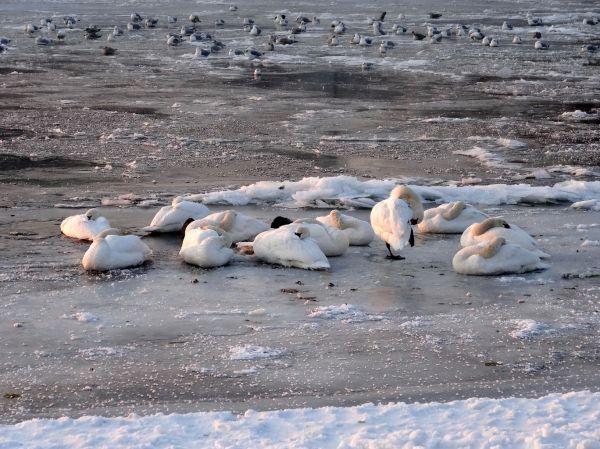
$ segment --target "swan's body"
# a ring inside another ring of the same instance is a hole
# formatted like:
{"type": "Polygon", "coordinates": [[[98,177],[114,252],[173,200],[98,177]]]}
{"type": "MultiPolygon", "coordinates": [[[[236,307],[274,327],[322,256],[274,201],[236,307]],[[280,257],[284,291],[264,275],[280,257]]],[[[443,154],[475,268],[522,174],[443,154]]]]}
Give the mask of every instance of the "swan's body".
{"type": "Polygon", "coordinates": [[[423,220],[418,226],[419,232],[426,233],[458,234],[462,233],[471,225],[485,220],[488,216],[474,207],[461,201],[456,201],[451,203],[443,204],[435,208],[429,209],[425,211],[423,220]]]}
{"type": "Polygon", "coordinates": [[[139,265],[150,259],[151,252],[150,248],[137,236],[133,235],[119,235],[119,230],[112,228],[100,232],[94,239],[92,243],[84,255],[82,263],[84,269],[90,271],[105,271],[115,269],[131,267],[139,265]]]}
{"type": "Polygon", "coordinates": [[[288,267],[294,267],[306,269],[329,269],[330,265],[327,259],[315,241],[310,236],[310,232],[306,226],[293,224],[284,226],[264,232],[255,237],[253,244],[253,248],[255,256],[264,261],[269,263],[282,265],[288,267]]]}
{"type": "Polygon", "coordinates": [[[409,188],[405,186],[396,186],[391,192],[389,198],[375,204],[371,212],[370,217],[371,224],[375,235],[385,242],[391,257],[399,260],[400,256],[394,256],[391,250],[398,251],[403,249],[409,244],[413,245],[414,243],[411,224],[416,224],[423,220],[423,208],[420,200],[416,194],[409,188]]]}
{"type": "Polygon", "coordinates": [[[186,234],[190,230],[208,225],[216,226],[227,232],[233,243],[241,241],[251,241],[260,233],[269,229],[269,225],[255,218],[231,210],[211,214],[199,220],[195,220],[186,227],[186,234]]]}
{"type": "Polygon", "coordinates": [[[371,243],[375,236],[373,229],[369,223],[363,220],[332,210],[329,215],[317,217],[317,220],[328,225],[336,228],[343,232],[347,237],[350,245],[357,246],[365,246],[371,243]]]}
{"type": "Polygon", "coordinates": [[[196,202],[184,201],[181,196],[174,198],[171,206],[164,206],[158,211],[152,220],[150,226],[142,228],[142,231],[164,233],[181,231],[185,222],[190,219],[197,220],[202,218],[209,214],[209,209],[204,205],[196,202]]]}
{"type": "Polygon", "coordinates": [[[60,226],[61,232],[65,235],[76,239],[92,241],[96,235],[105,230],[111,228],[109,221],[104,217],[95,209],[89,209],[86,213],[67,217],[62,222],[60,226]]]}
{"type": "Polygon", "coordinates": [[[518,273],[523,273],[540,269],[548,268],[535,253],[524,248],[516,244],[508,242],[503,237],[495,237],[490,240],[463,248],[455,254],[452,262],[454,270],[458,273],[469,275],[492,275],[518,273]]]}
{"type": "Polygon", "coordinates": [[[549,258],[550,255],[540,250],[537,242],[525,231],[516,225],[507,223],[506,221],[496,218],[487,218],[481,222],[469,226],[462,234],[460,241],[462,247],[470,246],[479,243],[489,241],[494,238],[501,237],[508,242],[516,244],[531,252],[535,253],[539,258],[549,258]]]}
{"type": "Polygon", "coordinates": [[[349,240],[345,233],[338,229],[329,225],[313,219],[298,219],[289,226],[301,227],[300,226],[308,228],[311,237],[317,244],[323,253],[328,257],[339,256],[345,253],[349,246],[349,240]]]}
{"type": "Polygon", "coordinates": [[[193,229],[186,229],[185,236],[179,254],[186,262],[204,268],[211,268],[226,265],[230,261],[233,256],[233,251],[230,247],[232,242],[229,236],[219,228],[210,227],[197,227],[193,229]]]}

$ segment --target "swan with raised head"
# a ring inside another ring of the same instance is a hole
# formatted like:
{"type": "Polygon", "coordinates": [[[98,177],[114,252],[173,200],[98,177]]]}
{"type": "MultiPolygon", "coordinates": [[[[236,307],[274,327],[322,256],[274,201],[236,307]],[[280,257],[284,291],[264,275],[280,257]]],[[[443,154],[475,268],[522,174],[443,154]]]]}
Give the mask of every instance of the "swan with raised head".
{"type": "Polygon", "coordinates": [[[231,210],[228,210],[211,214],[201,219],[191,222],[186,228],[186,234],[190,230],[210,225],[218,227],[227,232],[233,243],[244,241],[251,241],[260,233],[265,231],[270,228],[268,224],[247,215],[231,210]]]}
{"type": "Polygon", "coordinates": [[[342,213],[336,210],[332,210],[328,215],[315,218],[319,221],[342,231],[347,237],[350,245],[355,246],[365,246],[370,244],[373,240],[375,236],[373,229],[369,223],[363,220],[342,213]]]}
{"type": "Polygon", "coordinates": [[[90,271],[106,271],[114,269],[125,268],[140,265],[150,259],[151,251],[149,247],[137,236],[133,235],[121,235],[120,229],[110,228],[101,232],[95,236],[92,243],[84,255],[82,261],[83,269],[90,271]]]}
{"type": "Polygon", "coordinates": [[[418,224],[418,228],[419,232],[424,233],[461,234],[471,225],[485,220],[488,216],[474,207],[461,201],[450,202],[434,208],[429,209],[424,212],[424,217],[422,222],[418,224]]]}
{"type": "Polygon", "coordinates": [[[525,231],[516,225],[510,224],[504,220],[499,218],[487,218],[481,222],[473,224],[466,229],[463,233],[460,240],[460,246],[465,247],[470,246],[481,242],[485,242],[497,237],[503,237],[507,241],[518,245],[542,258],[549,258],[550,255],[542,251],[539,247],[538,242],[525,231]]]}
{"type": "Polygon", "coordinates": [[[184,225],[189,219],[196,220],[203,218],[209,214],[210,210],[205,205],[195,202],[185,201],[182,197],[178,196],[173,199],[171,206],[164,206],[156,213],[149,226],[142,228],[142,231],[149,232],[162,233],[177,232],[182,230],[184,225]]]}
{"type": "Polygon", "coordinates": [[[217,227],[213,226],[204,226],[186,230],[185,236],[179,254],[186,263],[196,265],[202,268],[211,268],[225,265],[229,263],[234,253],[230,247],[232,243],[231,239],[228,233],[217,227]]]}
{"type": "Polygon", "coordinates": [[[330,265],[327,259],[315,241],[310,236],[310,232],[308,226],[301,224],[296,225],[285,225],[278,228],[269,230],[257,235],[253,243],[253,250],[256,257],[268,263],[282,265],[288,267],[293,267],[316,270],[323,269],[329,269],[330,265]]]}
{"type": "Polygon", "coordinates": [[[92,241],[96,235],[105,230],[111,228],[109,221],[104,217],[100,213],[97,209],[90,209],[85,213],[66,217],[61,223],[60,228],[62,233],[67,236],[76,239],[92,241]]]}
{"type": "Polygon", "coordinates": [[[393,188],[388,198],[376,204],[373,208],[370,215],[370,221],[375,235],[384,241],[389,252],[388,258],[394,260],[401,260],[405,258],[392,253],[392,249],[397,252],[405,248],[407,245],[414,246],[414,237],[411,224],[416,224],[422,221],[424,213],[422,204],[418,195],[407,186],[400,185],[393,188]]]}
{"type": "Polygon", "coordinates": [[[528,250],[517,244],[511,243],[502,237],[495,237],[489,240],[463,248],[457,252],[453,258],[452,263],[454,269],[457,273],[469,275],[491,275],[523,273],[548,268],[534,252],[528,250]]]}

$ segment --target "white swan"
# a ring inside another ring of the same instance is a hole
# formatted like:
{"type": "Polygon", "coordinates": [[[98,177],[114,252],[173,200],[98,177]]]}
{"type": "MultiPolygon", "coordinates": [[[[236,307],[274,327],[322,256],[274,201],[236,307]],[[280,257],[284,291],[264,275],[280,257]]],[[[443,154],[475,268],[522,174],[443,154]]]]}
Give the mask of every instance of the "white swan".
{"type": "Polygon", "coordinates": [[[256,235],[269,229],[269,225],[259,220],[232,210],[228,210],[222,212],[214,213],[195,221],[191,222],[186,229],[186,234],[190,230],[210,225],[218,227],[227,232],[233,243],[241,241],[252,241],[256,235]]]}
{"type": "Polygon", "coordinates": [[[203,268],[211,268],[225,265],[230,262],[233,255],[233,251],[230,247],[232,242],[228,234],[221,229],[211,226],[197,227],[193,229],[186,229],[185,236],[179,254],[183,258],[186,263],[196,265],[203,268]]]}
{"type": "Polygon", "coordinates": [[[466,247],[457,252],[453,258],[452,263],[454,269],[457,273],[469,275],[492,275],[516,273],[523,273],[540,269],[545,269],[549,266],[544,264],[536,254],[516,244],[508,242],[502,237],[496,237],[487,241],[466,247]]]}
{"type": "Polygon", "coordinates": [[[62,221],[60,226],[61,232],[65,235],[76,239],[92,241],[96,235],[105,230],[111,228],[109,221],[105,217],[101,216],[99,211],[95,209],[90,209],[84,214],[69,216],[62,221]]]}
{"type": "Polygon", "coordinates": [[[424,217],[422,222],[417,225],[420,232],[425,233],[459,234],[464,232],[467,227],[475,223],[485,220],[489,216],[474,207],[461,201],[456,201],[451,203],[443,204],[435,208],[429,209],[424,212],[424,217]]]}
{"type": "Polygon", "coordinates": [[[185,201],[182,197],[178,196],[173,199],[171,206],[164,206],[158,211],[152,220],[150,226],[143,227],[141,231],[162,233],[175,232],[181,231],[185,223],[190,219],[197,220],[202,218],[209,214],[210,210],[205,205],[198,203],[189,201],[185,201]]]}
{"type": "Polygon", "coordinates": [[[549,258],[550,255],[540,250],[537,242],[525,231],[516,225],[507,223],[505,220],[498,218],[488,218],[479,223],[476,223],[468,227],[463,233],[460,240],[460,246],[465,247],[470,246],[478,243],[488,241],[496,237],[503,237],[509,242],[519,245],[525,249],[534,252],[539,258],[549,258]]]}
{"type": "Polygon", "coordinates": [[[350,245],[357,246],[365,246],[370,244],[373,240],[375,236],[373,229],[369,223],[363,220],[353,217],[349,215],[343,214],[336,210],[332,210],[329,215],[318,217],[316,219],[321,222],[341,230],[347,237],[350,245]]]}
{"type": "Polygon", "coordinates": [[[315,241],[310,236],[310,232],[307,226],[299,224],[297,225],[287,225],[274,229],[269,230],[257,235],[253,243],[253,248],[255,256],[264,261],[269,263],[282,265],[288,267],[294,267],[306,269],[329,269],[330,265],[327,259],[315,241]]]}
{"type": "Polygon", "coordinates": [[[109,228],[98,234],[93,240],[91,245],[83,256],[82,263],[84,269],[90,271],[105,271],[114,269],[131,267],[139,265],[150,259],[151,252],[150,248],[137,236],[133,235],[120,235],[120,230],[113,228],[109,228]]]}
{"type": "Polygon", "coordinates": [[[349,240],[345,233],[334,227],[311,218],[299,219],[293,222],[291,226],[296,225],[296,227],[301,225],[307,227],[310,233],[310,237],[315,241],[323,253],[328,257],[339,256],[344,254],[347,250],[349,246],[349,240]]]}
{"type": "Polygon", "coordinates": [[[373,208],[370,215],[370,219],[373,230],[378,237],[385,242],[387,248],[390,254],[387,258],[400,260],[405,258],[393,254],[391,250],[400,251],[409,244],[414,246],[414,238],[411,224],[416,224],[423,220],[423,208],[419,197],[409,188],[405,186],[396,186],[391,192],[389,198],[377,203],[373,208]]]}

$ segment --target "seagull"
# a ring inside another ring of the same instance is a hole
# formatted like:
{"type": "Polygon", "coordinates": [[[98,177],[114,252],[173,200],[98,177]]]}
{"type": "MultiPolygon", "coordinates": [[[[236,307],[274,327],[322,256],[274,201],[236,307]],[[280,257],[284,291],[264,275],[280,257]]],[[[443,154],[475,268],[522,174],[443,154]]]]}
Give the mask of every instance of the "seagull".
{"type": "Polygon", "coordinates": [[[211,53],[212,52],[208,49],[198,47],[197,49],[196,47],[195,56],[197,58],[207,58],[211,53]]]}
{"type": "Polygon", "coordinates": [[[46,36],[38,36],[35,41],[36,44],[39,45],[44,46],[49,45],[53,43],[52,39],[46,36]]]}
{"type": "Polygon", "coordinates": [[[141,29],[141,25],[139,23],[135,22],[129,22],[127,25],[128,32],[129,31],[137,31],[141,29]]]}
{"type": "Polygon", "coordinates": [[[142,22],[143,18],[142,17],[139,13],[132,13],[130,16],[130,20],[135,23],[142,22]]]}
{"type": "Polygon", "coordinates": [[[257,36],[261,34],[261,29],[255,25],[253,25],[249,33],[254,36],[257,36]]]}
{"type": "Polygon", "coordinates": [[[502,30],[512,30],[513,28],[513,26],[507,22],[505,20],[502,25],[502,30]]]}
{"type": "Polygon", "coordinates": [[[201,21],[198,14],[191,14],[188,19],[189,19],[189,21],[195,24],[200,23],[201,21]]]}
{"type": "Polygon", "coordinates": [[[402,24],[394,23],[392,27],[392,31],[394,31],[396,35],[402,34],[407,32],[407,30],[404,26],[400,25],[402,24]]]}
{"type": "Polygon", "coordinates": [[[328,39],[327,43],[328,43],[329,46],[336,46],[340,44],[339,39],[337,36],[338,35],[331,35],[328,39]]]}
{"type": "Polygon", "coordinates": [[[543,25],[543,21],[541,18],[537,17],[532,17],[529,13],[527,16],[527,22],[529,26],[541,26],[543,25]]]}
{"type": "Polygon", "coordinates": [[[518,36],[514,36],[512,42],[514,44],[520,44],[522,43],[522,39],[518,36]]]}
{"type": "Polygon", "coordinates": [[[535,49],[540,50],[545,50],[549,49],[549,44],[544,41],[540,40],[536,40],[534,46],[535,49]]]}
{"type": "Polygon", "coordinates": [[[229,7],[229,11],[234,12],[238,10],[238,7],[235,5],[230,5],[229,7]]]}
{"type": "Polygon", "coordinates": [[[434,12],[429,13],[429,15],[430,19],[437,19],[443,16],[442,15],[441,13],[434,12]]]}
{"type": "Polygon", "coordinates": [[[362,46],[368,46],[372,45],[373,40],[371,37],[367,36],[361,36],[360,38],[359,45],[362,46]]]}
{"type": "Polygon", "coordinates": [[[114,48],[107,46],[103,46],[102,48],[101,46],[102,54],[105,56],[112,56],[116,54],[117,50],[114,48]]]}
{"type": "Polygon", "coordinates": [[[357,33],[356,32],[352,38],[351,37],[350,43],[353,44],[359,44],[361,39],[361,35],[357,33]]]}
{"type": "Polygon", "coordinates": [[[259,51],[253,48],[247,48],[244,53],[247,58],[251,60],[260,58],[260,57],[264,54],[259,51]]]}
{"type": "Polygon", "coordinates": [[[413,39],[416,40],[421,40],[425,39],[426,35],[413,31],[410,33],[413,35],[413,39]]]}
{"type": "Polygon", "coordinates": [[[383,35],[388,34],[383,30],[382,25],[383,27],[383,22],[381,21],[374,21],[372,25],[374,34],[377,35],[383,35]]]}

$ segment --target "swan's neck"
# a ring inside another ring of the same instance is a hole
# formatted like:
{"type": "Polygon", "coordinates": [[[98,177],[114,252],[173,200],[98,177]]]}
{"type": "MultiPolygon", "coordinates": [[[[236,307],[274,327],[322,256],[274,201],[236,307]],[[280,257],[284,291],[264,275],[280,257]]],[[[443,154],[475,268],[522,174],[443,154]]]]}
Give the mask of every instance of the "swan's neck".
{"type": "Polygon", "coordinates": [[[449,207],[446,211],[442,213],[442,216],[445,220],[450,221],[456,219],[462,212],[465,209],[466,205],[462,201],[458,201],[453,203],[451,207],[449,207]]]}
{"type": "Polygon", "coordinates": [[[228,212],[225,212],[219,224],[220,228],[226,231],[229,231],[233,225],[236,216],[235,212],[231,211],[226,211],[228,212]]]}
{"type": "Polygon", "coordinates": [[[473,226],[473,233],[476,237],[482,234],[495,227],[503,227],[503,221],[496,219],[491,218],[483,221],[473,226]]]}
{"type": "Polygon", "coordinates": [[[500,249],[505,243],[505,238],[495,238],[485,245],[482,248],[479,252],[479,255],[487,259],[492,257],[496,255],[500,249]]]}

